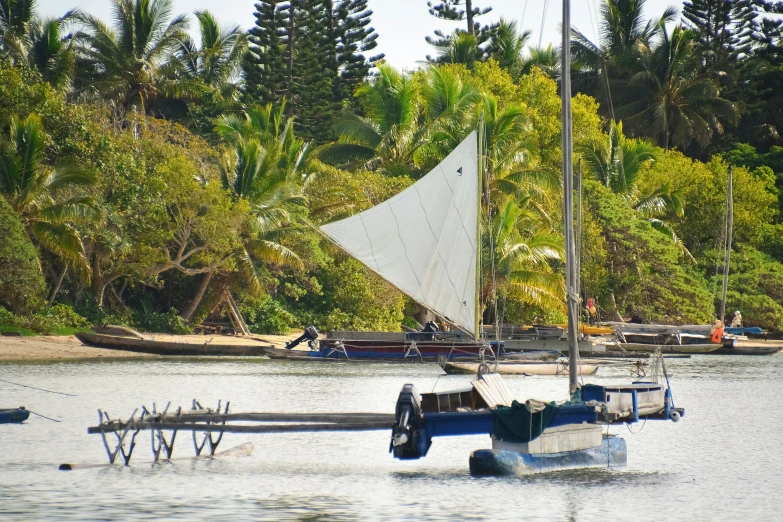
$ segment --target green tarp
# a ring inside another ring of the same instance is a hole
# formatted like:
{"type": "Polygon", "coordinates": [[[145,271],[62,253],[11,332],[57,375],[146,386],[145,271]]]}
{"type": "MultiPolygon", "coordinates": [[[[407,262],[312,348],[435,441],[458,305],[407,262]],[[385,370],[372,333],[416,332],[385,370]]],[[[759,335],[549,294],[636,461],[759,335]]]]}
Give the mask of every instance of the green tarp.
{"type": "Polygon", "coordinates": [[[536,439],[548,426],[558,410],[558,406],[553,402],[545,404],[540,403],[531,407],[524,403],[520,403],[515,400],[510,407],[504,406],[499,406],[493,411],[494,431],[494,436],[498,439],[508,442],[519,443],[526,443],[536,439]]]}

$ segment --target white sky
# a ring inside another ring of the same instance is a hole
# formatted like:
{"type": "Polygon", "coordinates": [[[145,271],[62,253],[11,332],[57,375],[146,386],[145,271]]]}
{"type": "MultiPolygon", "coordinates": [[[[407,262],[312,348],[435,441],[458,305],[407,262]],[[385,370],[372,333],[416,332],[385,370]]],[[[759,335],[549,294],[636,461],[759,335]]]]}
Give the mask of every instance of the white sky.
{"type": "MultiPolygon", "coordinates": [[[[437,28],[449,32],[458,26],[452,23],[442,22],[430,16],[426,6],[426,0],[369,0],[369,6],[374,12],[372,23],[379,35],[377,50],[386,54],[387,61],[397,68],[415,68],[418,61],[424,60],[427,54],[434,54],[433,50],[423,39],[437,28]]],[[[473,0],[480,6],[492,5],[493,11],[479,20],[483,23],[495,21],[501,17],[521,21],[522,28],[532,31],[531,43],[537,44],[540,38],[543,45],[550,43],[557,45],[560,41],[559,26],[562,14],[562,2],[555,0],[473,0]],[[543,18],[543,34],[541,29],[543,18]]],[[[253,24],[254,0],[173,0],[174,14],[191,13],[196,10],[210,10],[223,23],[249,28],[253,24]]],[[[62,15],[66,10],[76,7],[102,19],[107,23],[111,22],[111,0],[38,0],[40,14],[45,17],[62,15]]],[[[598,8],[603,0],[572,0],[572,25],[591,38],[595,37],[598,8]]],[[[669,5],[682,6],[677,0],[647,0],[647,16],[658,16],[669,5]]],[[[191,31],[196,32],[196,23],[191,18],[191,31]]]]}

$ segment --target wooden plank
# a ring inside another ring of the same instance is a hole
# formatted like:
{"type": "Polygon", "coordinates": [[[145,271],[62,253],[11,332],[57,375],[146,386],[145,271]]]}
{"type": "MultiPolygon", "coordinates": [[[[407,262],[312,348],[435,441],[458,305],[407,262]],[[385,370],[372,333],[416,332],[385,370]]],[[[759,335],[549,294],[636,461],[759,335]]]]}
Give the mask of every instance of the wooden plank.
{"type": "Polygon", "coordinates": [[[509,395],[505,389],[503,383],[498,374],[490,374],[485,376],[485,380],[489,376],[489,381],[493,388],[493,393],[500,398],[502,402],[501,404],[506,406],[510,406],[509,395]]]}
{"type": "Polygon", "coordinates": [[[502,378],[499,374],[489,374],[496,388],[502,397],[504,401],[504,405],[509,406],[511,405],[514,399],[510,392],[506,386],[502,378]]]}
{"type": "Polygon", "coordinates": [[[496,406],[502,402],[496,397],[494,395],[489,387],[485,381],[481,380],[477,380],[472,382],[474,386],[479,392],[482,397],[489,406],[492,407],[496,406]]]}
{"type": "Polygon", "coordinates": [[[126,429],[131,430],[172,430],[202,432],[251,433],[276,433],[299,432],[344,431],[362,431],[385,430],[391,429],[394,424],[386,421],[382,422],[342,423],[290,424],[238,425],[229,425],[167,422],[161,423],[156,422],[150,423],[142,421],[114,423],[88,428],[88,434],[118,432],[126,429]]]}

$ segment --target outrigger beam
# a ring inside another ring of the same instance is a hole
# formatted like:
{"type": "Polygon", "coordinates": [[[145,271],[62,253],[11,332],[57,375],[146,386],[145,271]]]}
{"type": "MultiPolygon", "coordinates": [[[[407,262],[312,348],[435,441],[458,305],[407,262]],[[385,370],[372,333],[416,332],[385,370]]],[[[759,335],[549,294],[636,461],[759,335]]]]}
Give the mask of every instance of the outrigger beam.
{"type": "Polygon", "coordinates": [[[145,407],[141,407],[141,415],[137,418],[137,408],[128,420],[111,420],[108,413],[99,410],[100,425],[88,428],[88,433],[101,435],[110,463],[114,464],[119,455],[128,466],[135,444],[136,435],[143,430],[150,431],[152,450],[155,462],[159,461],[163,452],[165,458],[171,459],[176,436],[179,431],[191,432],[197,457],[207,448],[210,455],[214,455],[224,433],[273,433],[359,431],[390,430],[395,423],[395,415],[374,413],[327,413],[317,414],[295,413],[229,413],[229,402],[221,410],[222,400],[216,410],[205,408],[195,399],[191,410],[178,409],[174,412],[169,412],[170,403],[159,413],[153,403],[152,412],[145,407]],[[106,436],[113,433],[116,438],[116,446],[112,449],[106,436]],[[131,433],[129,448],[126,453],[125,440],[131,433]],[[198,432],[205,434],[199,443],[197,436],[198,432]],[[239,422],[256,423],[252,424],[230,424],[239,422]],[[165,431],[171,432],[167,437],[165,431]]]}

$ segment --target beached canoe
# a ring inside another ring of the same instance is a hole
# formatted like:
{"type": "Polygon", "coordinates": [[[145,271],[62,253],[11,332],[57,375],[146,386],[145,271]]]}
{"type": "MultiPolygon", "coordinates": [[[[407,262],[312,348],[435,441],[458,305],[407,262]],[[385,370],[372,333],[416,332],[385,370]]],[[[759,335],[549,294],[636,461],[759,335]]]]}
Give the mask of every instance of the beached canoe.
{"type": "Polygon", "coordinates": [[[12,409],[0,409],[0,424],[17,423],[21,423],[28,419],[30,412],[23,407],[12,409]]]}
{"type": "Polygon", "coordinates": [[[80,333],[74,334],[84,345],[107,349],[128,351],[168,356],[229,356],[240,357],[265,355],[264,350],[269,346],[261,345],[246,345],[213,343],[207,342],[201,344],[151,340],[92,333],[80,333]]]}
{"type": "Polygon", "coordinates": [[[717,355],[749,355],[756,356],[771,355],[780,352],[783,347],[783,341],[777,341],[735,340],[732,345],[725,344],[719,349],[710,353],[717,355]]]}
{"type": "Polygon", "coordinates": [[[671,353],[680,354],[702,354],[714,352],[723,346],[720,344],[700,344],[678,345],[664,345],[633,343],[622,343],[608,344],[606,346],[607,351],[620,352],[634,352],[653,353],[660,348],[662,353],[667,354],[671,353]]]}
{"type": "MultiPolygon", "coordinates": [[[[498,364],[497,373],[504,374],[531,375],[568,375],[568,362],[530,362],[526,363],[506,362],[498,364]]],[[[477,374],[480,363],[460,362],[450,362],[445,364],[443,369],[448,374],[477,374]]],[[[580,375],[593,375],[597,372],[598,366],[594,365],[582,364],[580,367],[580,375]]],[[[495,366],[491,363],[487,363],[492,371],[495,371],[495,366]]]]}

